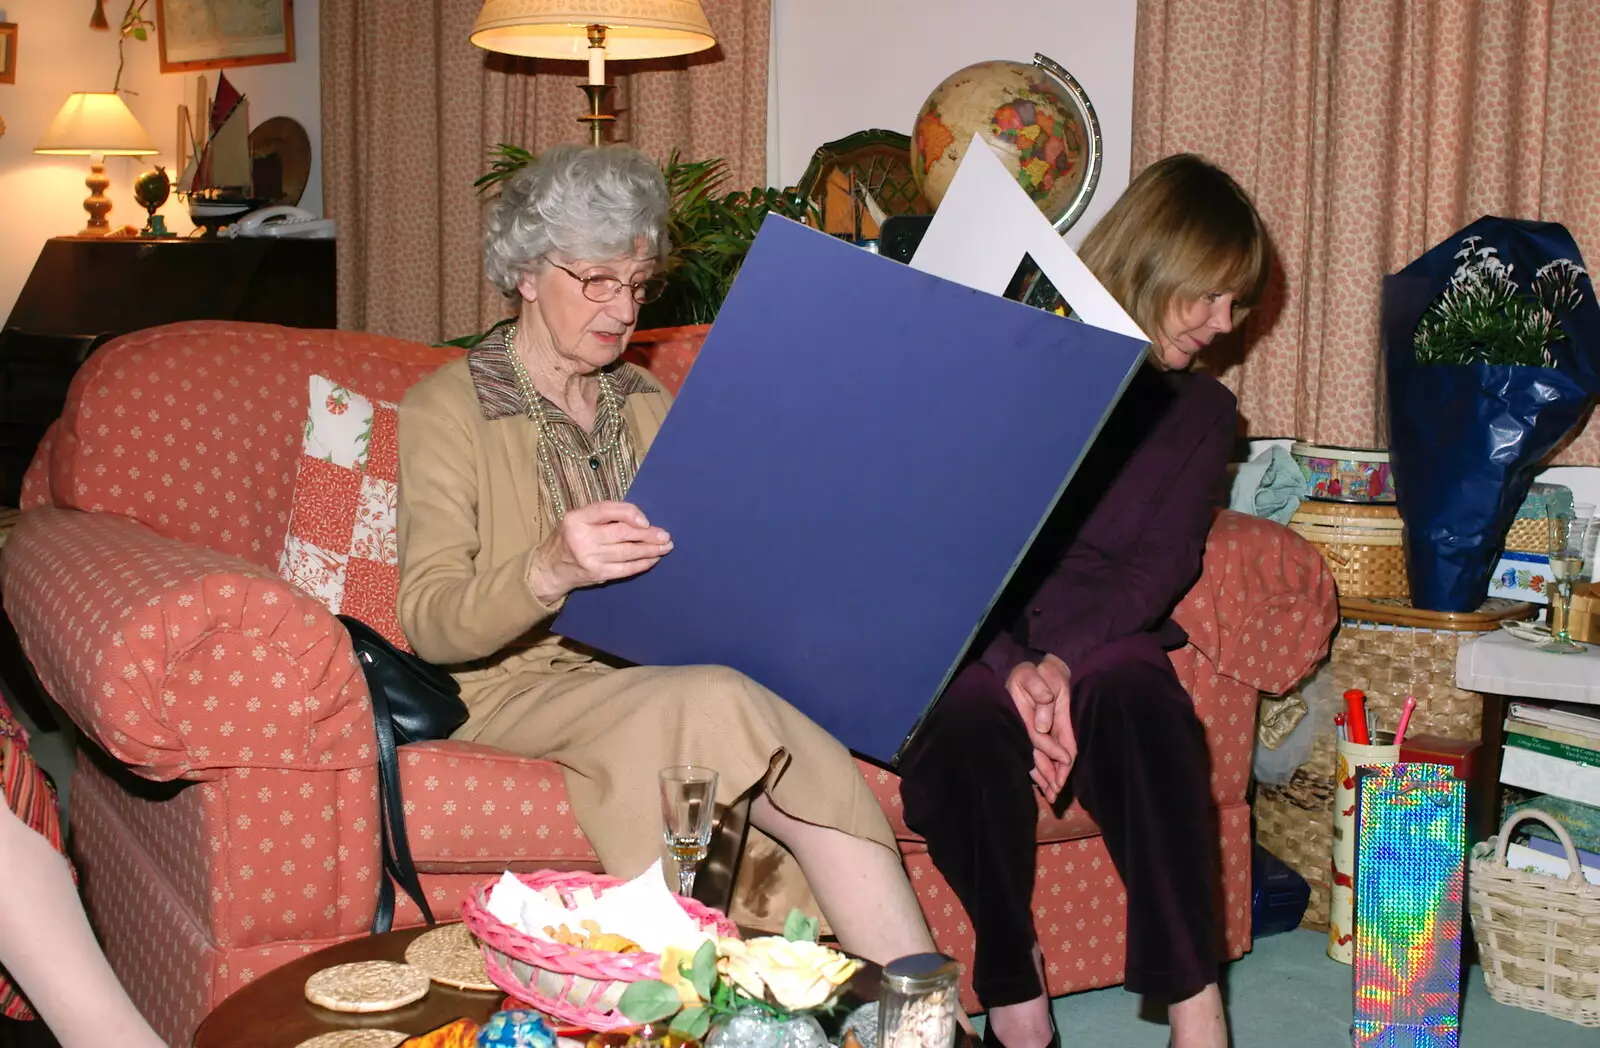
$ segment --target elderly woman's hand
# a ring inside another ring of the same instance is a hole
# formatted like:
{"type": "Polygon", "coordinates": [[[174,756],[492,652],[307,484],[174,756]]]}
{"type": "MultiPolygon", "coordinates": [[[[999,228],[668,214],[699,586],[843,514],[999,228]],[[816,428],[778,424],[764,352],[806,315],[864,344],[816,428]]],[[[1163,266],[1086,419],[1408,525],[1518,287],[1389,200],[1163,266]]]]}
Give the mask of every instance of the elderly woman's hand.
{"type": "Polygon", "coordinates": [[[673,547],[667,531],[651,526],[642,511],[627,502],[595,502],[568,512],[557,529],[540,544],[532,558],[527,579],[530,590],[544,605],[551,606],[575,589],[638,574],[650,568],[673,547]]]}

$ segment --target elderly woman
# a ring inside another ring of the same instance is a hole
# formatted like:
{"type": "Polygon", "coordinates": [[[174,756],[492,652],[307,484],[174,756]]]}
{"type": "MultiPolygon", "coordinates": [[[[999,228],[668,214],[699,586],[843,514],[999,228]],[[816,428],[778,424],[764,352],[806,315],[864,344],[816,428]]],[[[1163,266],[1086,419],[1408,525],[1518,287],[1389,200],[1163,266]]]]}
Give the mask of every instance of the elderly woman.
{"type": "Polygon", "coordinates": [[[1126,986],[1166,1002],[1177,1048],[1225,1048],[1227,1035],[1217,983],[1216,850],[1204,732],[1166,654],[1187,640],[1169,614],[1196,579],[1235,432],[1235,398],[1213,378],[1187,372],[1197,353],[1232,328],[1263,288],[1269,258],[1260,219],[1245,192],[1221,170],[1190,154],[1157,162],[1137,177],[1082,243],[1081,258],[1152,339],[1148,355],[990,621],[1000,627],[952,682],[902,763],[904,813],[971,916],[977,940],[974,987],[989,1014],[985,1044],[1032,1048],[1059,1043],[1043,991],[1031,911],[1038,790],[1053,804],[1067,786],[1097,823],[1127,892],[1126,986]]]}
{"type": "MultiPolygon", "coordinates": [[[[670,396],[646,373],[620,361],[643,305],[661,294],[669,200],[662,173],[652,160],[628,148],[554,148],[506,183],[489,213],[484,259],[489,278],[518,304],[517,321],[409,390],[400,408],[399,618],[407,638],[421,657],[453,667],[472,715],[457,736],[561,764],[577,818],[608,872],[628,878],[647,868],[662,848],[657,769],[686,762],[716,768],[723,804],[753,789],[752,826],[784,845],[762,864],[765,886],[784,881],[775,868],[795,860],[845,949],[879,962],[933,948],[886,820],[846,748],[778,696],[725,666],[618,668],[551,632],[551,621],[571,591],[644,572],[673,550],[671,539],[624,496],[670,405],[670,396]]],[[[769,899],[766,912],[780,920],[786,911],[769,899]]]]}

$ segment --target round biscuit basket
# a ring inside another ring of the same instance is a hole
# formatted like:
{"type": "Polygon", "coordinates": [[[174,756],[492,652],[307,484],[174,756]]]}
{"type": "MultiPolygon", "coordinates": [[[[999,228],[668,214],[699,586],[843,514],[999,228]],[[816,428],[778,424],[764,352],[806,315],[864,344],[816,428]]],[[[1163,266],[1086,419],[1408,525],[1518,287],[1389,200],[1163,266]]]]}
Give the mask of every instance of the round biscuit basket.
{"type": "MultiPolygon", "coordinates": [[[[618,1001],[629,983],[659,977],[659,955],[644,951],[625,953],[577,948],[529,936],[493,916],[486,907],[498,878],[477,887],[462,904],[463,921],[482,944],[489,979],[509,995],[555,1017],[600,1033],[636,1025],[618,1012],[618,1001]]],[[[597,896],[624,883],[620,878],[579,872],[543,871],[516,875],[529,888],[541,892],[551,888],[569,910],[575,908],[574,892],[587,888],[597,896]]],[[[738,930],[723,914],[690,898],[674,896],[679,905],[707,931],[722,937],[738,937],[738,930]]]]}
{"type": "Polygon", "coordinates": [[[1569,834],[1556,819],[1537,809],[1522,809],[1506,821],[1497,837],[1473,846],[1470,862],[1470,915],[1488,991],[1497,1001],[1590,1027],[1600,1027],[1600,886],[1590,885],[1582,875],[1577,852],[1569,834]],[[1572,872],[1566,878],[1508,867],[1505,860],[1512,829],[1524,819],[1534,819],[1553,829],[1564,849],[1572,872]]]}

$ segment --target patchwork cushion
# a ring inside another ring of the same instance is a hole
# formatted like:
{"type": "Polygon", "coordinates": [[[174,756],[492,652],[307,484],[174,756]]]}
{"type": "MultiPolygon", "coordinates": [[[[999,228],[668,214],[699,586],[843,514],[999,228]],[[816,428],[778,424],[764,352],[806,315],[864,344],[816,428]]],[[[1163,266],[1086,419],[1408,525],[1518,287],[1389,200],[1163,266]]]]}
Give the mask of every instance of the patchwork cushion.
{"type": "Polygon", "coordinates": [[[309,407],[288,530],[278,572],[323,603],[333,612],[347,614],[367,623],[398,647],[409,651],[396,617],[398,586],[396,514],[398,467],[398,416],[395,404],[370,399],[323,376],[314,374],[309,381],[309,407]]]}

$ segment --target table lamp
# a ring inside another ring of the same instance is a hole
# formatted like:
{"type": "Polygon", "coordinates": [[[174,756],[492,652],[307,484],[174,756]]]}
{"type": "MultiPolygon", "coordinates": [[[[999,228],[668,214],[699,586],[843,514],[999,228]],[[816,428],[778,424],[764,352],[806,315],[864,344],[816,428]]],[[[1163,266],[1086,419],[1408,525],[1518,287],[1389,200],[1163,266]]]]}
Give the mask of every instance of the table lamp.
{"type": "Polygon", "coordinates": [[[90,174],[84,181],[91,191],[83,206],[90,215],[88,225],[78,236],[104,236],[111,230],[106,218],[113,204],[104,194],[110,183],[104,171],[104,157],[110,155],[141,156],[157,154],[159,150],[118,94],[109,92],[87,92],[71,94],[34,149],[35,153],[47,155],[86,155],[91,157],[90,174]]]}
{"type": "Polygon", "coordinates": [[[697,52],[715,46],[716,40],[699,0],[485,0],[470,37],[472,43],[487,50],[538,58],[582,60],[586,52],[589,65],[588,82],[581,86],[589,101],[589,112],[577,119],[590,123],[593,145],[602,145],[605,126],[616,118],[602,111],[609,86],[605,81],[604,63],[607,57],[626,60],[669,57],[697,52]]]}

